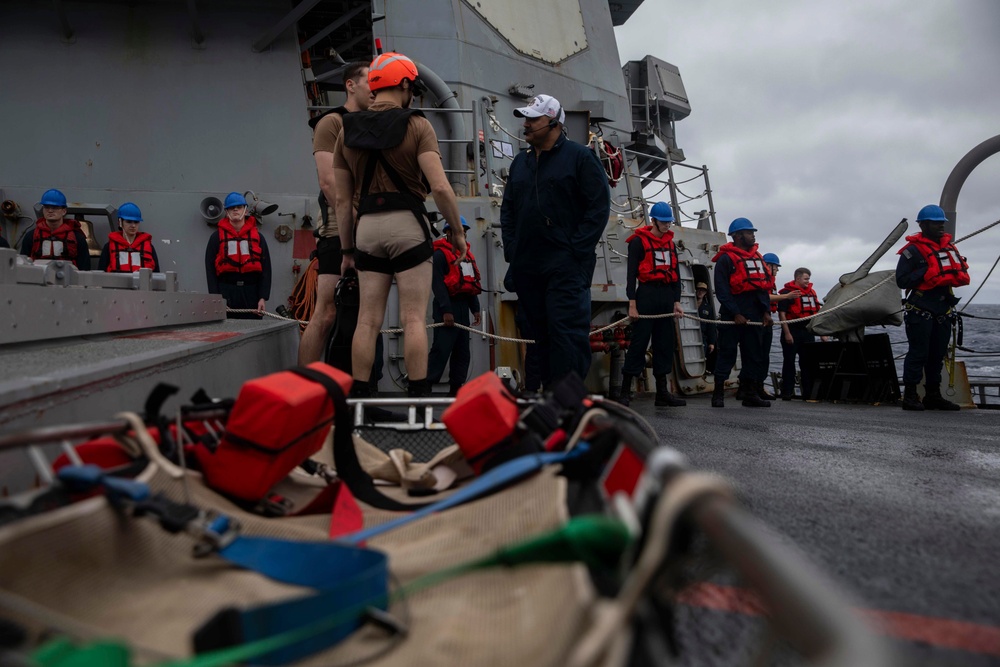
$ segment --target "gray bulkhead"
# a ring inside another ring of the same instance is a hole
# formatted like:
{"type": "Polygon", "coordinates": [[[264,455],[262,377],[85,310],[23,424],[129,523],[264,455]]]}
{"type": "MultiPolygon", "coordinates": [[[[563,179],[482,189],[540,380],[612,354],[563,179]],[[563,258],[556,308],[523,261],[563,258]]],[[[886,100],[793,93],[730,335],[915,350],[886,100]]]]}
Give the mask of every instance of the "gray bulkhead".
{"type": "MultiPolygon", "coordinates": [[[[199,212],[203,199],[249,189],[280,208],[262,220],[273,262],[274,282],[268,310],[283,304],[307,259],[303,250],[319,215],[305,85],[313,73],[303,65],[294,28],[288,28],[259,52],[252,47],[289,16],[290,3],[273,0],[246,2],[211,0],[192,17],[184,3],[63,2],[63,18],[46,2],[7,2],[1,10],[4,37],[0,41],[0,87],[6,94],[0,113],[0,142],[9,158],[0,162],[0,192],[28,217],[44,189],[60,187],[73,203],[107,207],[131,200],[143,208],[143,230],[153,234],[163,270],[177,271],[181,290],[205,291],[204,248],[212,229],[199,212]]],[[[377,20],[369,28],[387,49],[405,53],[436,74],[454,94],[451,117],[429,111],[464,215],[473,225],[469,238],[484,276],[485,330],[514,336],[512,311],[500,284],[506,269],[500,248],[499,209],[508,155],[519,150],[520,124],[511,111],[542,91],[557,97],[567,110],[570,137],[586,142],[588,123],[600,122],[605,138],[620,148],[632,142],[634,110],[623,78],[613,28],[623,10],[602,0],[559,0],[544,8],[524,0],[491,4],[455,0],[387,1],[369,5],[377,20]]],[[[593,289],[595,324],[606,324],[625,311],[625,252],[629,228],[640,223],[642,180],[624,177],[613,192],[614,206],[606,235],[599,246],[593,289]]],[[[694,266],[685,282],[685,299],[692,301],[693,281],[711,277],[704,267],[723,238],[710,230],[678,229],[678,240],[694,235],[681,259],[694,266]]],[[[473,375],[499,365],[519,366],[518,346],[473,336],[473,375]]],[[[390,333],[383,390],[393,390],[404,372],[401,340],[390,333]]],[[[589,383],[594,390],[607,389],[610,355],[598,352],[589,383]]],[[[99,248],[110,230],[109,219],[89,216],[99,248]]],[[[3,221],[11,245],[32,221],[3,221]]],[[[315,12],[358,4],[309,1],[315,12]]],[[[398,310],[391,304],[384,326],[398,325],[398,310]]],[[[694,353],[696,331],[682,332],[682,339],[694,353]]],[[[686,375],[702,380],[695,354],[686,375]]],[[[329,94],[328,104],[339,104],[336,93],[329,94]]]]}

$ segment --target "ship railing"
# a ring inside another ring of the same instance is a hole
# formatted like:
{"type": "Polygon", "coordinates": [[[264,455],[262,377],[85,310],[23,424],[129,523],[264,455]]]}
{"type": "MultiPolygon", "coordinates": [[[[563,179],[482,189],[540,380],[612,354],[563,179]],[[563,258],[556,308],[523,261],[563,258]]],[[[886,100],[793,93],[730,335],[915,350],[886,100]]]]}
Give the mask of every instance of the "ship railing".
{"type": "Polygon", "coordinates": [[[625,162],[625,179],[630,209],[633,205],[640,210],[648,210],[650,203],[647,199],[652,199],[665,189],[669,191],[671,205],[676,220],[681,224],[688,222],[695,223],[698,228],[718,231],[708,167],[704,164],[699,167],[674,161],[668,156],[662,157],[635,150],[624,148],[625,162]],[[644,176],[637,171],[640,158],[644,161],[665,164],[668,177],[666,180],[655,177],[644,176]],[[689,213],[684,209],[684,205],[705,198],[707,206],[695,214],[689,213]],[[678,181],[674,173],[675,168],[684,169],[695,172],[691,177],[678,181]],[[704,183],[701,192],[690,194],[692,187],[680,187],[700,180],[704,183]],[[644,190],[654,184],[663,186],[655,194],[647,196],[644,190]]]}

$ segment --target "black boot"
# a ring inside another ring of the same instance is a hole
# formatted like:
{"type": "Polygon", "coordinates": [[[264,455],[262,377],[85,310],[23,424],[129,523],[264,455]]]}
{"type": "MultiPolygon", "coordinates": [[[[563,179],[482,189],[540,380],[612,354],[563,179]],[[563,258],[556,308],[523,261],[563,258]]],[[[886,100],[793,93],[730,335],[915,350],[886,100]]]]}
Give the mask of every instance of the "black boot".
{"type": "Polygon", "coordinates": [[[748,384],[744,399],[743,398],[742,405],[746,407],[771,407],[770,401],[761,398],[759,393],[763,392],[763,388],[757,383],[748,384]]]}
{"type": "Polygon", "coordinates": [[[927,385],[923,404],[924,409],[932,410],[956,411],[961,409],[959,405],[952,402],[942,397],[940,390],[940,385],[927,385]]]}
{"type": "Polygon", "coordinates": [[[462,385],[460,384],[456,385],[451,383],[449,390],[448,397],[456,397],[458,392],[462,385]]]}
{"type": "Polygon", "coordinates": [[[416,398],[427,397],[431,395],[431,387],[427,379],[425,378],[420,380],[410,380],[407,389],[407,396],[416,398]]]}
{"type": "Polygon", "coordinates": [[[712,396],[712,400],[711,403],[712,407],[716,407],[720,408],[724,407],[724,397],[725,387],[723,382],[716,380],[712,396]]]}
{"type": "Polygon", "coordinates": [[[915,383],[906,383],[904,386],[904,391],[901,406],[903,410],[914,411],[921,411],[925,410],[925,406],[921,402],[917,392],[915,383]]]}
{"type": "Polygon", "coordinates": [[[656,391],[654,403],[655,406],[662,406],[675,407],[686,406],[686,401],[672,394],[669,390],[668,380],[667,376],[663,375],[655,377],[656,385],[656,391]]]}
{"type": "Polygon", "coordinates": [[[614,400],[624,406],[629,406],[631,399],[631,391],[633,380],[633,376],[622,373],[622,383],[618,398],[614,400]]]}
{"type": "Polygon", "coordinates": [[[361,381],[354,378],[349,395],[349,398],[370,398],[373,396],[371,383],[368,381],[361,381]]]}
{"type": "Polygon", "coordinates": [[[747,391],[749,387],[749,382],[745,381],[741,379],[739,385],[735,394],[735,398],[742,401],[746,396],[747,391]]]}

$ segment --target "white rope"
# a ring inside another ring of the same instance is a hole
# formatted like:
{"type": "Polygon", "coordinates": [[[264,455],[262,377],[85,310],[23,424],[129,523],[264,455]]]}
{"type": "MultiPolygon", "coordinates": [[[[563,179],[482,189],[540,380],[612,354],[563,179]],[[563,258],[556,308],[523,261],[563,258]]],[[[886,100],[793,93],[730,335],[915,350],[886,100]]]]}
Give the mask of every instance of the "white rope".
{"type": "Polygon", "coordinates": [[[975,236],[997,225],[1000,225],[1000,220],[998,220],[960,239],[953,241],[953,243],[957,245],[957,244],[975,236]]]}
{"type": "MultiPolygon", "coordinates": [[[[842,303],[809,316],[788,320],[784,320],[783,324],[794,324],[808,321],[815,318],[832,313],[865,296],[884,284],[894,279],[895,275],[889,275],[883,280],[864,291],[842,303]]],[[[474,334],[499,341],[507,342],[533,344],[535,340],[502,336],[456,323],[452,327],[465,330],[474,334]]],[[[308,322],[285,317],[269,312],[262,312],[252,309],[227,309],[228,312],[261,314],[277,319],[307,324],[308,322]]],[[[590,337],[633,321],[629,316],[599,328],[591,331],[590,337]]],[[[698,322],[722,325],[735,325],[735,322],[723,320],[709,320],[685,313],[683,317],[698,322]]],[[[639,315],[638,319],[660,319],[678,317],[674,312],[652,315],[639,315]]],[[[393,334],[404,333],[403,328],[381,329],[382,334],[393,334]]],[[[427,329],[447,326],[442,322],[425,325],[427,329]]],[[[749,321],[745,324],[752,326],[764,326],[763,322],[749,321]]],[[[774,321],[771,326],[781,325],[781,322],[774,321]]]]}

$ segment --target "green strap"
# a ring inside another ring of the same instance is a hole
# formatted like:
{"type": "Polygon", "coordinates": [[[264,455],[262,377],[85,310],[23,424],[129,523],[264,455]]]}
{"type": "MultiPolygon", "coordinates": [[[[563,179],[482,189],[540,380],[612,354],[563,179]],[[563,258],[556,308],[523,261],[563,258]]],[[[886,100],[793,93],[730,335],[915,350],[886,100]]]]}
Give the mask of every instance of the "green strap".
{"type": "Polygon", "coordinates": [[[76,646],[68,638],[62,637],[49,642],[38,649],[31,657],[32,662],[39,667],[130,667],[130,650],[125,644],[113,641],[104,640],[83,646],[76,646]]]}

